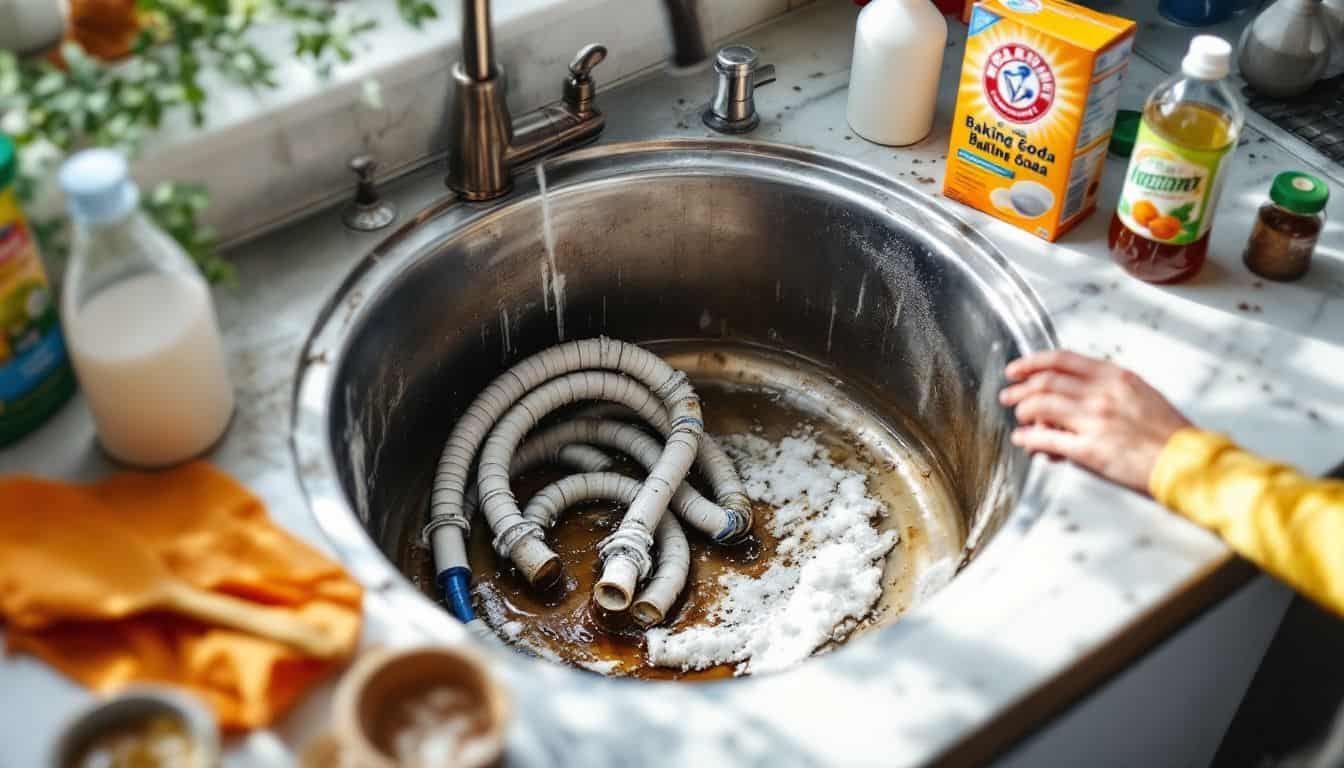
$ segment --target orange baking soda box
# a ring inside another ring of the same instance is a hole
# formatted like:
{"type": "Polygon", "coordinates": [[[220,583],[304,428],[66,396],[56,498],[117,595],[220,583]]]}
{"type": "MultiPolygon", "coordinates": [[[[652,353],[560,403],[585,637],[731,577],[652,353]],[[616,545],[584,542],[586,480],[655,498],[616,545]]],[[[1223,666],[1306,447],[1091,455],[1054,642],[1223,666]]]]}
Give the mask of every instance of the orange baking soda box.
{"type": "Polygon", "coordinates": [[[945,196],[976,208],[1047,240],[1054,240],[1093,210],[1122,81],[1133,44],[1136,23],[1059,0],[984,0],[973,7],[959,87],[943,191],[945,196]]]}

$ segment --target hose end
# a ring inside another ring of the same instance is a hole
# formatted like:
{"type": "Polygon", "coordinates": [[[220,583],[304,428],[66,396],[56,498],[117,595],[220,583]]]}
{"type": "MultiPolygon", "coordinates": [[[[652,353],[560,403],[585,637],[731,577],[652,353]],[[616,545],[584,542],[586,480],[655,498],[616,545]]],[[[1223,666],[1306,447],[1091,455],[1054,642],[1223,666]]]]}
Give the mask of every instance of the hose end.
{"type": "Polygon", "coordinates": [[[662,610],[651,601],[641,599],[632,605],[630,611],[633,618],[643,627],[651,627],[662,622],[664,618],[664,614],[662,610]]]}
{"type": "Polygon", "coordinates": [[[722,529],[712,537],[716,542],[722,544],[731,544],[739,542],[750,533],[753,523],[753,516],[750,501],[744,497],[731,499],[726,502],[720,502],[721,506],[728,514],[728,519],[722,529]]]}
{"type": "Polygon", "coordinates": [[[617,612],[624,611],[630,607],[634,591],[639,575],[639,566],[633,559],[622,554],[616,554],[606,560],[601,577],[594,587],[593,596],[598,605],[608,611],[617,612]]]}
{"type": "Polygon", "coordinates": [[[436,580],[451,613],[462,622],[468,623],[476,619],[472,603],[470,589],[471,572],[467,568],[459,566],[450,568],[439,573],[436,580]]]}
{"type": "Polygon", "coordinates": [[[563,572],[559,556],[549,548],[540,536],[529,536],[517,542],[509,553],[510,559],[519,569],[530,585],[539,588],[547,588],[559,581],[563,572]]]}

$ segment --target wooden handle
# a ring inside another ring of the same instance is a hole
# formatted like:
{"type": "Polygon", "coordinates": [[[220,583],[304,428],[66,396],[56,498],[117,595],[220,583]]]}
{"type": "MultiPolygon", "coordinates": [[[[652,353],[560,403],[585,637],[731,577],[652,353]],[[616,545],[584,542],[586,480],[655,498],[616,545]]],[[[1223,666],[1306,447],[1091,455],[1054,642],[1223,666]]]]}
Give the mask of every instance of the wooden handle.
{"type": "Polygon", "coordinates": [[[243,631],[264,638],[283,643],[316,658],[332,658],[342,655],[345,651],[337,639],[281,610],[257,605],[244,600],[213,592],[194,588],[179,581],[164,582],[161,604],[165,607],[199,620],[243,631]]]}

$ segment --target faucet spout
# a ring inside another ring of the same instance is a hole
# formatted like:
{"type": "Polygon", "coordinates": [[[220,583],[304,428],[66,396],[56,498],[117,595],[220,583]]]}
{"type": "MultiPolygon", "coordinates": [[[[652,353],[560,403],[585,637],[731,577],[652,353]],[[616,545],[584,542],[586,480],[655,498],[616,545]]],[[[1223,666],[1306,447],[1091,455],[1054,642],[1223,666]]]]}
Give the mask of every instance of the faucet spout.
{"type": "Polygon", "coordinates": [[[494,61],[490,12],[490,0],[463,0],[462,27],[461,39],[464,70],[473,81],[482,82],[491,79],[494,67],[494,61]]]}
{"type": "Polygon", "coordinates": [[[703,25],[700,19],[699,0],[663,0],[673,51],[671,63],[674,68],[681,69],[696,68],[710,57],[703,25]]]}
{"type": "MultiPolygon", "coordinates": [[[[596,106],[596,85],[589,73],[607,54],[601,45],[587,45],[574,59],[563,82],[562,100],[514,122],[506,105],[504,76],[494,57],[489,0],[462,0],[462,60],[452,70],[453,99],[448,120],[447,185],[466,201],[482,201],[497,198],[509,192],[512,168],[547,154],[588,141],[598,135],[605,125],[605,117],[596,106]]],[[[699,11],[699,0],[664,0],[674,52],[671,65],[676,68],[692,68],[709,57],[699,11]]]]}

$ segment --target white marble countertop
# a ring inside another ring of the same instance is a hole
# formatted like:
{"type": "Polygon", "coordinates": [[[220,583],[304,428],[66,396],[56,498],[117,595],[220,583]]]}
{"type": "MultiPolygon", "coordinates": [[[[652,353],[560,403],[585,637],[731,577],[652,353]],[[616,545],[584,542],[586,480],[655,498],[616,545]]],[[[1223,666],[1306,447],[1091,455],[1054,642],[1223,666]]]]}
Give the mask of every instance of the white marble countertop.
{"type": "MultiPolygon", "coordinates": [[[[918,765],[933,759],[1145,618],[1228,558],[1219,540],[1140,498],[1066,466],[1056,466],[1054,501],[974,599],[958,601],[956,612],[918,613],[897,625],[910,655],[883,654],[891,629],[858,638],[842,650],[786,674],[710,685],[652,685],[580,674],[510,655],[498,665],[520,700],[508,761],[521,765],[716,764],[722,762],[780,765],[918,765]]],[[[1197,422],[1229,433],[1252,449],[1318,473],[1344,458],[1339,437],[1344,408],[1344,201],[1336,196],[1314,266],[1304,281],[1288,286],[1259,281],[1241,266],[1240,251],[1273,173],[1306,165],[1283,148],[1249,129],[1228,180],[1205,271],[1192,283],[1163,289],[1129,279],[1107,257],[1104,239],[1124,162],[1108,160],[1099,212],[1053,245],[950,202],[941,203],[992,239],[1040,295],[1064,345],[1117,360],[1149,378],[1197,422]]],[[[241,405],[230,434],[210,458],[262,495],[276,520],[308,539],[325,545],[300,496],[287,444],[291,388],[300,345],[319,308],[354,262],[379,239],[345,232],[328,211],[237,251],[241,288],[216,294],[241,405]]],[[[965,29],[952,21],[936,124],[930,138],[912,148],[894,149],[869,144],[850,133],[844,115],[854,8],[837,0],[807,7],[743,37],[778,67],[779,81],[757,93],[764,121],[751,138],[806,146],[856,159],[936,197],[939,188],[965,29]]],[[[36,767],[62,720],[89,695],[28,657],[0,658],[0,767],[36,767]]],[[[610,125],[602,141],[705,135],[697,114],[710,89],[706,78],[674,79],[656,73],[602,94],[610,125]]],[[[37,434],[0,454],[0,471],[85,479],[113,469],[94,446],[92,423],[78,399],[37,434]]],[[[274,730],[255,733],[231,746],[228,765],[285,765],[322,717],[327,696],[317,694],[274,730]]],[[[415,210],[442,192],[435,172],[399,180],[389,191],[404,212],[415,210]]],[[[369,600],[368,643],[414,639],[387,606],[369,600]]],[[[1162,73],[1138,58],[1131,65],[1122,106],[1136,107],[1162,73]]]]}

